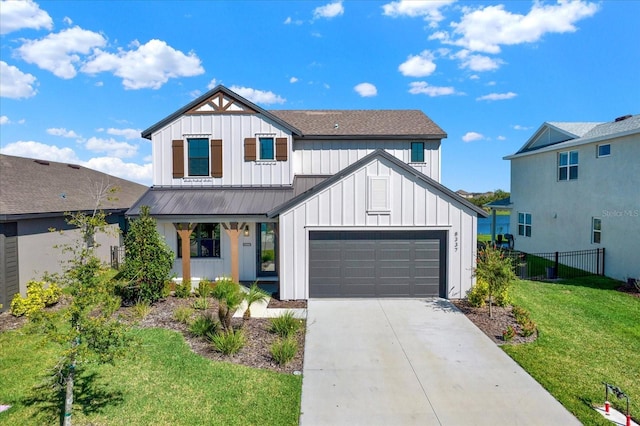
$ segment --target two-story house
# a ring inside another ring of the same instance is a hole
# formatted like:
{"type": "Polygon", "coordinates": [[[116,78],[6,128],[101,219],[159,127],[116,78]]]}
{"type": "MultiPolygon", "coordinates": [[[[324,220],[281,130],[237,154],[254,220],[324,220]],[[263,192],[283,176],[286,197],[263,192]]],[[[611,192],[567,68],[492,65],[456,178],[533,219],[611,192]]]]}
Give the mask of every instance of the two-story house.
{"type": "Polygon", "coordinates": [[[143,137],[152,140],[153,164],[153,185],[127,214],[136,216],[143,205],[149,206],[161,233],[178,256],[173,269],[178,278],[194,280],[229,275],[238,281],[272,280],[279,285],[280,299],[305,299],[312,297],[439,296],[453,298],[464,297],[473,282],[477,218],[487,214],[439,183],[441,162],[440,145],[445,132],[419,110],[347,110],[267,111],[220,85],[142,132],[143,137]]]}
{"type": "Polygon", "coordinates": [[[631,277],[640,278],[640,175],[638,163],[640,159],[640,115],[627,115],[610,122],[599,123],[587,122],[545,122],[516,153],[504,158],[511,161],[511,226],[515,239],[515,249],[529,253],[584,250],[594,248],[605,248],[605,275],[622,280],[631,277]]]}

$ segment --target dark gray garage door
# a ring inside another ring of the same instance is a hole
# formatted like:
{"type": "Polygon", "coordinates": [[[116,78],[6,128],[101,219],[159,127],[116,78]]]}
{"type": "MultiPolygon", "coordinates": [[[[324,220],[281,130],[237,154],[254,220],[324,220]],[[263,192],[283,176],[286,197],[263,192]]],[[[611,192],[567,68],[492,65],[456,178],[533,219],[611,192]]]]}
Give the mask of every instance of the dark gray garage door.
{"type": "Polygon", "coordinates": [[[309,236],[309,285],[310,297],[423,297],[436,296],[445,297],[446,279],[446,231],[310,231],[309,236]]]}

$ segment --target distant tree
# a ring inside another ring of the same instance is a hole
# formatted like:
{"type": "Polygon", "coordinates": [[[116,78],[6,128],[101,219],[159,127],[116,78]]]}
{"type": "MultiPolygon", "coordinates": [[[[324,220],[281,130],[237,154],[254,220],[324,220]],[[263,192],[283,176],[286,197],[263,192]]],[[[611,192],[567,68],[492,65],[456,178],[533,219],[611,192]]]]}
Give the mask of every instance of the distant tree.
{"type": "Polygon", "coordinates": [[[485,194],[481,194],[469,199],[470,202],[479,207],[483,207],[484,205],[488,203],[506,198],[510,196],[510,193],[502,190],[498,189],[493,192],[485,194]]]}
{"type": "Polygon", "coordinates": [[[130,222],[130,228],[125,238],[125,257],[123,267],[117,277],[127,280],[125,284],[118,288],[124,303],[134,303],[141,300],[152,303],[163,297],[165,284],[169,277],[174,258],[174,254],[157,231],[156,220],[150,216],[150,210],[148,206],[142,206],[140,210],[140,216],[130,222]]]}

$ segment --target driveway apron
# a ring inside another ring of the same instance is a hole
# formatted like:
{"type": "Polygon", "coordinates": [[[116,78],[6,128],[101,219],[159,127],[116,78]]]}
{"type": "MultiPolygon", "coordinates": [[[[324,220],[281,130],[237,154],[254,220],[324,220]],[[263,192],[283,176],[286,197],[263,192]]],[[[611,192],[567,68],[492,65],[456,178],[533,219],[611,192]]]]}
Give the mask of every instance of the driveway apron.
{"type": "Polygon", "coordinates": [[[304,426],[325,425],[580,425],[570,413],[448,301],[440,299],[312,299],[308,303],[308,311],[300,424],[304,426]]]}

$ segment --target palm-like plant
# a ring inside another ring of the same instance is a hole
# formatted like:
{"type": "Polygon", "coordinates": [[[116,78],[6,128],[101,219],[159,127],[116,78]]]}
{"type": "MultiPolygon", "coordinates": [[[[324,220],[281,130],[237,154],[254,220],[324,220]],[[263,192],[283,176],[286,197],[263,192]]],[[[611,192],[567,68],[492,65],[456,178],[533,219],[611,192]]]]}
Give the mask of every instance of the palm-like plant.
{"type": "Polygon", "coordinates": [[[251,317],[250,307],[253,303],[258,302],[263,302],[267,300],[270,296],[268,293],[258,287],[256,282],[254,282],[249,289],[249,291],[245,294],[244,299],[247,303],[247,307],[243,315],[243,320],[245,321],[251,317]]]}
{"type": "Polygon", "coordinates": [[[244,295],[239,284],[233,281],[229,278],[224,277],[220,279],[216,279],[216,284],[210,295],[219,301],[218,316],[225,332],[231,330],[231,319],[234,313],[244,299],[244,295]]]}

